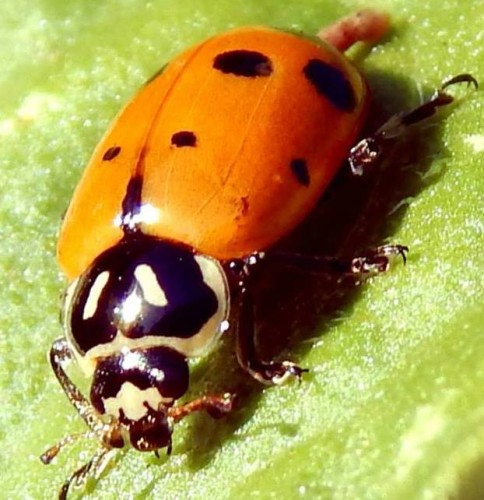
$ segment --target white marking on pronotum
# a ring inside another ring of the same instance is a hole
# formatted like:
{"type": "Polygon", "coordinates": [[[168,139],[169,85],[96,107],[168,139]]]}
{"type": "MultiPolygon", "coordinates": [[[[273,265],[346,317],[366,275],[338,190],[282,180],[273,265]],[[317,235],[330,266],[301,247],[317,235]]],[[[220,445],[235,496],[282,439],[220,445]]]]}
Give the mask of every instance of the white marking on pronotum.
{"type": "Polygon", "coordinates": [[[119,418],[121,408],[126,417],[131,420],[137,421],[144,417],[148,411],[147,405],[155,411],[162,405],[173,403],[173,398],[164,398],[156,388],[152,387],[142,390],[130,382],[124,382],[117,394],[113,397],[104,399],[104,406],[107,414],[119,418]]]}
{"type": "Polygon", "coordinates": [[[155,306],[162,307],[166,306],[168,303],[166,296],[158,281],[157,277],[151,266],[144,264],[140,264],[135,268],[134,274],[142,290],[144,299],[149,303],[155,306]]]}
{"type": "Polygon", "coordinates": [[[139,317],[141,313],[143,300],[141,296],[138,294],[135,288],[130,294],[122,303],[122,305],[114,312],[120,312],[122,321],[124,325],[129,325],[135,321],[139,317]]]}
{"type": "Polygon", "coordinates": [[[108,281],[109,277],[109,271],[104,271],[96,277],[95,281],[90,290],[88,298],[84,307],[83,314],[83,320],[89,319],[96,313],[98,302],[104,288],[108,281]]]}

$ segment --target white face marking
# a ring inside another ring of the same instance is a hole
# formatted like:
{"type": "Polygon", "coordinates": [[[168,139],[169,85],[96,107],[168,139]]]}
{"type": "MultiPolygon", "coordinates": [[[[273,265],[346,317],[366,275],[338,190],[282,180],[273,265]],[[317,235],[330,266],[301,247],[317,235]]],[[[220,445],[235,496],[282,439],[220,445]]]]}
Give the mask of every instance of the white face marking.
{"type": "Polygon", "coordinates": [[[121,408],[126,417],[131,420],[136,421],[144,417],[148,411],[146,404],[155,411],[162,405],[171,404],[174,400],[171,398],[163,398],[157,389],[153,387],[143,390],[139,389],[137,386],[130,382],[124,382],[115,397],[104,399],[104,406],[107,414],[114,416],[115,418],[119,418],[121,408]]]}
{"type": "Polygon", "coordinates": [[[97,276],[97,277],[89,292],[89,295],[83,310],[83,319],[85,320],[93,317],[97,310],[98,302],[104,288],[108,281],[109,277],[109,271],[104,271],[97,276]]]}
{"type": "Polygon", "coordinates": [[[142,290],[144,299],[149,303],[155,306],[163,307],[167,305],[168,303],[166,296],[157,279],[157,277],[152,268],[146,264],[142,264],[136,267],[134,274],[142,290]]]}

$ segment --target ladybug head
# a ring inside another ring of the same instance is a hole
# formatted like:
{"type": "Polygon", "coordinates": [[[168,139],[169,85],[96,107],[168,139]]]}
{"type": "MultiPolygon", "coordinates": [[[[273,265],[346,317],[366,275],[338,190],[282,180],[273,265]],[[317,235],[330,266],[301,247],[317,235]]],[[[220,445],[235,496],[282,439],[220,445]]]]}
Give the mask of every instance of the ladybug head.
{"type": "Polygon", "coordinates": [[[168,410],[176,399],[182,396],[188,388],[189,374],[186,358],[176,350],[166,347],[153,347],[130,350],[124,347],[118,354],[100,360],[97,365],[92,382],[90,396],[92,404],[100,414],[109,416],[115,420],[131,445],[139,451],[154,451],[164,447],[170,448],[172,432],[168,416],[168,410]]]}

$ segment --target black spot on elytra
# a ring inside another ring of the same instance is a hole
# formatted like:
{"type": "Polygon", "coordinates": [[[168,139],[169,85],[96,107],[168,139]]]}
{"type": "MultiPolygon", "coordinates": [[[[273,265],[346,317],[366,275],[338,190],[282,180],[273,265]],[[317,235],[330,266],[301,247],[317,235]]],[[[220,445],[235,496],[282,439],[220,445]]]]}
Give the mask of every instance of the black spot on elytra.
{"type": "Polygon", "coordinates": [[[303,70],[304,75],[315,88],[319,94],[328,98],[333,105],[339,109],[349,112],[355,108],[356,104],[356,100],[353,89],[351,85],[341,70],[319,59],[310,59],[303,70]]]}
{"type": "Polygon", "coordinates": [[[301,185],[305,186],[309,186],[310,182],[310,177],[306,162],[303,158],[299,158],[291,160],[290,165],[291,170],[294,175],[296,179],[301,185]]]}
{"type": "Polygon", "coordinates": [[[273,66],[271,60],[265,55],[259,52],[246,50],[234,50],[218,54],[215,58],[213,64],[214,68],[226,74],[233,74],[237,76],[252,77],[265,77],[270,76],[273,71],[273,66]]]}
{"type": "Polygon", "coordinates": [[[171,144],[176,147],[196,147],[197,139],[196,135],[190,131],[181,131],[172,135],[171,140],[171,144]]]}
{"type": "Polygon", "coordinates": [[[110,161],[118,156],[121,151],[121,147],[117,146],[113,146],[106,150],[103,156],[103,161],[110,161]]]}
{"type": "Polygon", "coordinates": [[[127,186],[125,195],[122,204],[122,224],[121,226],[125,234],[133,232],[137,230],[137,225],[134,221],[134,216],[139,214],[141,206],[141,200],[143,180],[141,176],[133,176],[130,180],[127,186]]]}

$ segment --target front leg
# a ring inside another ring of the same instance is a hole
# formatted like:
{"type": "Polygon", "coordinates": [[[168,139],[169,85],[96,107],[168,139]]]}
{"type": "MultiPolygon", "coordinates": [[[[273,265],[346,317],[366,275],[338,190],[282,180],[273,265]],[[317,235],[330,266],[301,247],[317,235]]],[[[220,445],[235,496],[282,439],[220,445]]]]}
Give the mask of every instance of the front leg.
{"type": "Polygon", "coordinates": [[[222,395],[206,395],[179,406],[168,408],[168,415],[175,423],[192,413],[198,411],[205,411],[213,418],[218,418],[232,411],[235,398],[235,395],[231,393],[226,393],[222,395]]]}
{"type": "Polygon", "coordinates": [[[60,500],[67,500],[68,494],[71,486],[80,487],[84,485],[89,477],[98,477],[107,466],[111,458],[111,453],[116,450],[104,448],[99,449],[89,462],[85,464],[75,471],[64,483],[59,493],[58,498],[60,500]]]}
{"type": "Polygon", "coordinates": [[[66,500],[71,485],[80,486],[84,484],[89,476],[98,477],[102,472],[109,462],[112,452],[124,446],[124,440],[116,422],[105,422],[68,376],[65,369],[73,360],[73,355],[65,338],[55,340],[50,351],[50,362],[53,370],[61,386],[71,403],[88,426],[90,430],[86,432],[68,435],[43,453],[40,458],[44,464],[50,464],[64,447],[82,438],[90,438],[97,437],[103,445],[88,462],[76,470],[64,483],[59,493],[59,500],[66,500]]]}
{"type": "MultiPolygon", "coordinates": [[[[254,308],[251,281],[248,266],[242,262],[233,262],[232,269],[239,268],[237,279],[238,319],[236,330],[236,353],[237,359],[241,367],[254,378],[261,383],[279,385],[285,383],[289,378],[294,377],[300,379],[303,373],[309,371],[300,367],[291,361],[286,360],[278,362],[273,360],[268,362],[260,360],[255,345],[254,308]]],[[[261,259],[264,254],[260,253],[249,258],[248,262],[261,259]]]]}
{"type": "MultiPolygon", "coordinates": [[[[61,386],[69,400],[90,429],[90,432],[78,435],[81,437],[85,436],[90,437],[96,435],[105,448],[120,448],[124,446],[124,441],[120,430],[115,422],[105,422],[91,404],[67,375],[65,367],[73,361],[73,355],[66,339],[60,338],[53,342],[50,352],[50,360],[51,366],[61,386]]],[[[64,445],[73,441],[76,437],[71,436],[66,438],[46,452],[42,457],[43,463],[49,463],[57,454],[64,445]]]]}

